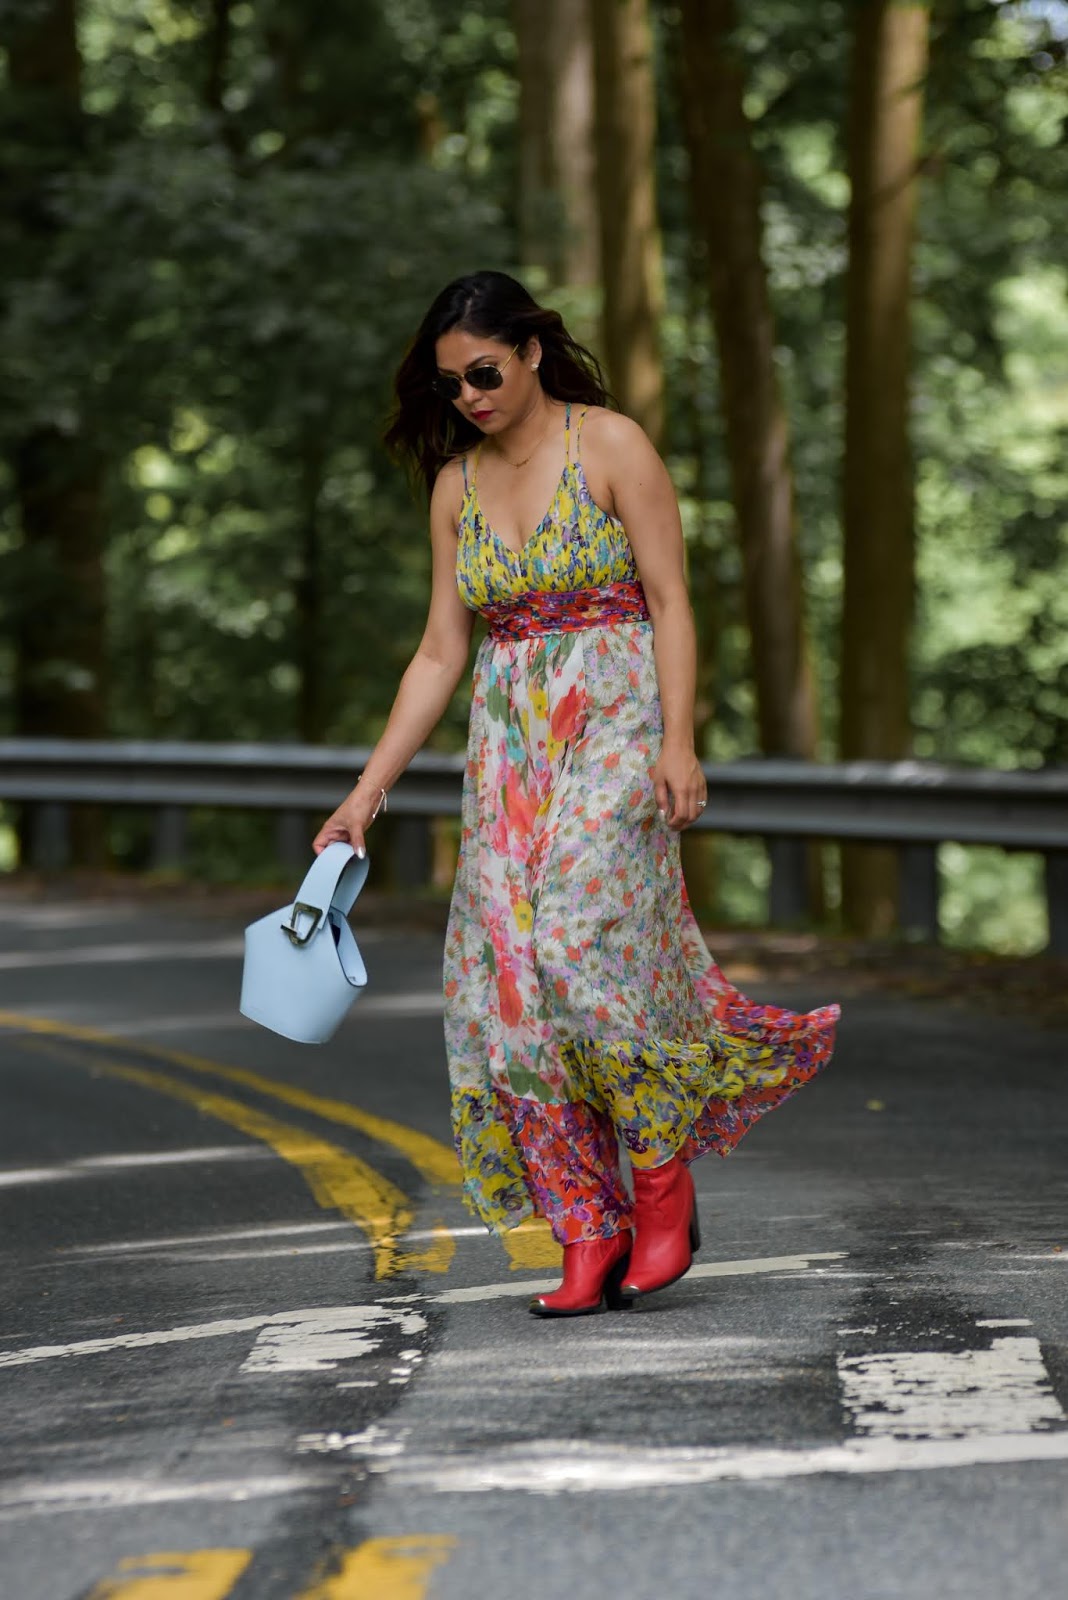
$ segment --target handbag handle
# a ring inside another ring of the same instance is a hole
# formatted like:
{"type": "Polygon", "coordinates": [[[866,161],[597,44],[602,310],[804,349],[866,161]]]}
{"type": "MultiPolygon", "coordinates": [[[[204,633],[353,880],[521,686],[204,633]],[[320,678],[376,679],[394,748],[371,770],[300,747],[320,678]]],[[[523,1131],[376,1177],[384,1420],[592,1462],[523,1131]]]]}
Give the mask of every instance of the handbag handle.
{"type": "Polygon", "coordinates": [[[351,844],[341,841],[334,841],[325,847],[313,862],[299,888],[290,915],[290,921],[280,925],[293,944],[298,946],[306,944],[321,925],[330,908],[348,914],[367,880],[370,863],[368,856],[357,857],[351,844]],[[312,918],[306,927],[301,926],[301,918],[312,918]]]}

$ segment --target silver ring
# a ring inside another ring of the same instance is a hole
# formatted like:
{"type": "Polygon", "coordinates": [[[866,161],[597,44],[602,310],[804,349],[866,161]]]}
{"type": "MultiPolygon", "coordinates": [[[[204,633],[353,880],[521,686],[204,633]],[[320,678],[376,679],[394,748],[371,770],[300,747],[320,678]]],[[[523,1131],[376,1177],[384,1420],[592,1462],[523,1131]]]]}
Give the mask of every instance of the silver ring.
{"type": "Polygon", "coordinates": [[[702,800],[698,802],[698,809],[704,809],[707,805],[707,800],[702,800]]]}

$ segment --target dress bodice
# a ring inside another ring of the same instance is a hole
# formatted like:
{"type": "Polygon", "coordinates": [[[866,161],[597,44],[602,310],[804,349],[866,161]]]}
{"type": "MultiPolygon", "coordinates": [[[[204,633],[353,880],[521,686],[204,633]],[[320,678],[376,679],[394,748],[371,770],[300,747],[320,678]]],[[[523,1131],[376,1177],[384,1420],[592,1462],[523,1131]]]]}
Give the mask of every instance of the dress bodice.
{"type": "Polygon", "coordinates": [[[638,569],[622,524],[593,502],[579,456],[579,437],[586,409],[582,409],[572,432],[570,403],[565,410],[565,465],[548,511],[520,552],[514,551],[493,531],[483,514],[477,491],[477,449],[469,471],[465,462],[465,490],[458,527],[457,584],[462,600],[469,608],[480,611],[535,593],[563,593],[636,581],[638,569]]]}

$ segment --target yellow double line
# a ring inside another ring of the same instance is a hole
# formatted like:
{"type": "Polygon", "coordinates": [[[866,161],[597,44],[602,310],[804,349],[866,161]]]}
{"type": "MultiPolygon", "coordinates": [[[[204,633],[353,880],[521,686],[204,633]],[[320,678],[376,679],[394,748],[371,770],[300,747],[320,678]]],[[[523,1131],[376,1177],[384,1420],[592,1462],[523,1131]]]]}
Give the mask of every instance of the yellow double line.
{"type": "MultiPolygon", "coordinates": [[[[356,1548],[334,1553],[332,1573],[316,1579],[294,1600],[400,1600],[422,1600],[433,1571],[449,1559],[458,1542],[453,1537],[433,1535],[371,1539],[356,1548]]],[[[225,1600],[252,1560],[251,1550],[232,1548],[179,1552],[161,1552],[123,1559],[114,1573],[94,1588],[88,1600],[225,1600]]]]}
{"type": "MultiPolygon", "coordinates": [[[[376,1280],[407,1270],[446,1273],[455,1254],[455,1240],[443,1223],[435,1225],[431,1245],[422,1251],[402,1252],[400,1242],[415,1218],[409,1198],[381,1172],[340,1146],[258,1110],[239,1100],[157,1069],[132,1065],[120,1060],[87,1057],[64,1046],[81,1042],[114,1050],[122,1041],[90,1027],[0,1010],[0,1026],[34,1035],[34,1047],[51,1057],[108,1074],[184,1102],[262,1142],[301,1173],[319,1206],[335,1209],[364,1233],[373,1248],[376,1280]]],[[[198,1075],[226,1081],[363,1135],[401,1154],[434,1189],[459,1189],[460,1177],[455,1154],[448,1146],[404,1124],[366,1112],[351,1103],[321,1096],[247,1070],[148,1043],[127,1047],[140,1056],[198,1075]]],[[[559,1263],[560,1253],[544,1223],[530,1223],[505,1235],[503,1240],[514,1267],[539,1269],[559,1263]]]]}

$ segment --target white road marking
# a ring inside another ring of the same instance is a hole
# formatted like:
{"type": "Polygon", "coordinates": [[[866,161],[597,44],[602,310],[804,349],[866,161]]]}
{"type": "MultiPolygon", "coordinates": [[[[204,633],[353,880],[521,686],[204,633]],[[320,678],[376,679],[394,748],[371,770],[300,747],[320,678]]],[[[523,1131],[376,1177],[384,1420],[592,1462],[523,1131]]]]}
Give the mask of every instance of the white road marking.
{"type": "Polygon", "coordinates": [[[153,1036],[158,1033],[217,1031],[221,1029],[248,1027],[249,1023],[235,1007],[224,1011],[202,1014],[167,1015],[133,1019],[123,1018],[98,1020],[89,1018],[84,1019],[98,1031],[113,1038],[153,1036]]]}
{"type": "Polygon", "coordinates": [[[13,1188],[29,1184],[62,1181],[92,1176],[96,1173],[188,1164],[198,1162],[273,1160],[270,1150],[255,1146],[231,1146],[199,1147],[174,1151],[121,1154],[76,1158],[56,1166],[20,1169],[0,1169],[0,1188],[13,1188]]]}
{"type": "Polygon", "coordinates": [[[874,1439],[939,1441],[1016,1435],[1068,1421],[1052,1390],[1037,1339],[1026,1336],[995,1338],[990,1349],[955,1352],[889,1352],[837,1359],[844,1403],[858,1435],[874,1439]]]}
{"type": "MultiPolygon", "coordinates": [[[[739,1383],[766,1380],[771,1373],[778,1382],[793,1374],[803,1378],[807,1369],[797,1361],[797,1350],[787,1338],[723,1335],[706,1332],[687,1337],[671,1337],[658,1327],[642,1338],[632,1318],[624,1331],[617,1317],[605,1317],[596,1325],[605,1331],[598,1337],[588,1330],[564,1351],[558,1343],[544,1343],[537,1338],[514,1345],[511,1372],[521,1385],[583,1380],[619,1382],[639,1377],[659,1380],[739,1383]]],[[[437,1349],[431,1362],[439,1384],[448,1387],[461,1405],[464,1397],[477,1395],[485,1377],[486,1356],[484,1345],[437,1349]]]]}
{"type": "MultiPolygon", "coordinates": [[[[324,1254],[373,1251],[373,1244],[361,1237],[348,1237],[330,1242],[281,1244],[231,1250],[207,1248],[214,1243],[246,1238],[299,1236],[303,1234],[331,1231],[353,1234],[352,1223],[339,1222],[274,1227],[270,1228],[209,1232],[197,1235],[72,1247],[63,1254],[138,1256],[139,1260],[154,1255],[165,1259],[180,1250],[184,1260],[210,1262],[244,1261],[324,1254]]],[[[443,1234],[440,1226],[434,1229],[405,1232],[403,1246],[438,1242],[443,1234]]],[[[484,1227],[452,1227],[445,1230],[452,1238],[474,1237],[489,1244],[493,1238],[484,1227]]]]}
{"type": "Polygon", "coordinates": [[[182,960],[204,960],[243,955],[243,939],[239,936],[229,936],[212,940],[201,940],[142,942],[107,945],[82,945],[0,953],[0,970],[21,970],[62,966],[126,963],[143,963],[182,960]]]}
{"type": "Polygon", "coordinates": [[[103,1353],[124,1349],[141,1349],[207,1338],[227,1337],[260,1329],[272,1319],[264,1316],[221,1319],[206,1323],[188,1325],[176,1328],[136,1333],[132,1332],[76,1342],[38,1346],[20,1350],[0,1352],[0,1369],[25,1366],[48,1360],[103,1353]]]}
{"type": "MultiPolygon", "coordinates": [[[[760,1220],[764,1223],[772,1223],[801,1220],[817,1220],[826,1217],[829,1213],[822,1212],[818,1213],[790,1213],[764,1216],[760,1220]]],[[[720,1198],[717,1191],[716,1199],[720,1198]]]]}
{"type": "Polygon", "coordinates": [[[36,1183],[50,1182],[80,1175],[68,1170],[53,1168],[27,1168],[25,1169],[10,1169],[5,1172],[0,1172],[0,1188],[18,1187],[36,1183]]]}
{"type": "MultiPolygon", "coordinates": [[[[142,1251],[158,1251],[162,1254],[184,1249],[186,1245],[199,1246],[205,1253],[189,1257],[190,1261],[241,1261],[245,1256],[245,1250],[224,1254],[208,1251],[208,1246],[239,1242],[244,1239],[300,1237],[305,1234],[335,1234],[352,1231],[352,1222],[278,1222],[269,1227],[234,1227],[230,1229],[209,1229],[201,1234],[170,1234],[160,1238],[128,1238],[104,1245],[73,1245],[60,1253],[66,1256],[124,1256],[142,1251]]],[[[488,1242],[493,1238],[483,1227],[450,1227],[446,1230],[451,1238],[483,1238],[488,1242]]],[[[432,1243],[442,1235],[440,1227],[404,1234],[404,1243],[432,1243]]],[[[278,1245],[277,1250],[251,1251],[254,1257],[264,1253],[287,1257],[294,1252],[290,1245],[278,1245]]],[[[372,1246],[365,1240],[352,1240],[354,1250],[371,1250],[372,1246]]]]}
{"type": "Polygon", "coordinates": [[[729,1480],[763,1481],[830,1474],[860,1475],[935,1470],[1017,1462],[1068,1460],[1068,1432],[1037,1434],[1015,1434],[932,1441],[867,1440],[797,1451],[754,1448],[649,1448],[595,1445],[569,1440],[547,1441],[471,1460],[451,1455],[438,1458],[408,1458],[392,1465],[368,1463],[372,1470],[389,1471],[391,1481],[401,1487],[448,1493],[521,1492],[548,1495],[581,1492],[622,1492],[644,1488],[671,1488],[729,1480]]]}
{"type": "MultiPolygon", "coordinates": [[[[443,1291],[437,1295],[381,1297],[371,1306],[313,1308],[253,1317],[223,1319],[162,1330],[127,1332],[107,1337],[0,1352],[0,1368],[27,1366],[41,1361],[127,1349],[140,1349],[205,1338],[226,1337],[244,1332],[288,1327],[290,1332],[264,1341],[264,1350],[275,1347],[281,1360],[296,1349],[304,1335],[315,1341],[314,1319],[320,1319],[323,1336],[354,1318],[348,1325],[352,1339],[362,1338],[374,1322],[359,1322],[359,1317],[388,1318],[405,1330],[409,1313],[385,1312],[387,1306],[423,1304],[463,1304],[543,1292],[556,1286],[556,1280],[528,1280],[521,1282],[505,1282],[443,1291]]],[[[814,1261],[841,1259],[845,1252],[822,1252],[799,1255],[696,1264],[688,1277],[703,1278],[805,1269],[814,1261]]],[[[270,1363],[242,1370],[308,1370],[306,1366],[289,1369],[270,1363]]],[[[412,1332],[426,1326],[413,1310],[412,1332]]]]}
{"type": "Polygon", "coordinates": [[[343,1452],[357,1456],[362,1460],[393,1459],[404,1454],[409,1428],[392,1428],[375,1423],[358,1434],[344,1434],[339,1431],[310,1433],[298,1436],[297,1447],[299,1453],[332,1455],[343,1452]]]}
{"type": "Polygon", "coordinates": [[[53,934],[57,929],[67,929],[121,922],[139,914],[141,908],[132,903],[95,903],[58,905],[32,901],[19,904],[4,894],[4,918],[10,926],[28,929],[44,929],[53,934]]]}
{"type": "Polygon", "coordinates": [[[260,1334],[252,1350],[240,1369],[243,1374],[269,1374],[335,1370],[340,1362],[354,1360],[380,1349],[385,1331],[396,1327],[409,1336],[426,1330],[426,1320],[419,1312],[371,1304],[304,1311],[273,1318],[260,1334]]]}
{"type": "Polygon", "coordinates": [[[1033,1325],[1031,1319],[1023,1318],[1005,1318],[1001,1319],[981,1319],[977,1321],[977,1327],[993,1329],[997,1328],[1028,1327],[1033,1325]]]}
{"type": "MultiPolygon", "coordinates": [[[[188,1252],[183,1258],[188,1261],[216,1262],[258,1260],[292,1256],[373,1251],[374,1245],[363,1237],[354,1237],[345,1240],[325,1243],[288,1246],[283,1245],[225,1251],[201,1249],[188,1252]]],[[[403,1236],[404,1247],[422,1242],[435,1243],[440,1241],[443,1229],[408,1231],[403,1236]]],[[[453,1238],[473,1236],[488,1243],[492,1241],[492,1234],[481,1228],[444,1228],[444,1232],[453,1238]]]]}
{"type": "Polygon", "coordinates": [[[325,1352],[331,1337],[345,1343],[345,1328],[349,1329],[350,1347],[355,1355],[363,1352],[352,1347],[361,1335],[359,1331],[373,1325],[375,1316],[380,1324],[389,1321],[403,1332],[420,1332],[426,1324],[416,1311],[384,1311],[379,1305],[364,1307],[337,1307],[311,1308],[259,1316],[221,1319],[169,1329],[123,1333],[107,1337],[0,1352],[0,1369],[22,1367],[49,1360],[106,1353],[123,1349],[135,1350],[278,1328],[284,1330],[279,1340],[265,1342],[258,1365],[241,1369],[255,1371],[313,1370],[312,1362],[329,1367],[336,1359],[325,1352]],[[302,1336],[305,1340],[303,1365],[285,1366],[287,1358],[298,1359],[302,1336]],[[267,1352],[273,1348],[275,1357],[269,1360],[267,1352]]]}
{"type": "MultiPolygon", "coordinates": [[[[804,1476],[938,1470],[1015,1462],[1068,1460],[1068,1419],[1052,1390],[1037,1339],[1027,1336],[996,1337],[988,1350],[883,1352],[837,1360],[844,1401],[858,1435],[842,1444],[798,1450],[754,1447],[641,1448],[627,1444],[601,1445],[578,1440],[537,1441],[472,1457],[416,1457],[368,1463],[373,1471],[388,1471],[400,1486],[449,1493],[508,1491],[547,1494],[693,1485],[726,1480],[764,1481],[804,1476]]],[[[360,1457],[365,1455],[358,1436],[333,1436],[327,1449],[360,1457]]],[[[673,1371],[672,1347],[650,1340],[673,1371]]],[[[1023,1324],[1026,1319],[988,1319],[993,1324],[1023,1324]]],[[[598,1366],[596,1348],[583,1351],[598,1366]]]]}
{"type": "Polygon", "coordinates": [[[353,1022],[358,1022],[359,1016],[368,1012],[402,1015],[430,1015],[444,1013],[444,997],[440,988],[411,992],[368,996],[352,1014],[353,1022]]]}
{"type": "MultiPolygon", "coordinates": [[[[807,1270],[812,1262],[841,1260],[848,1254],[844,1251],[812,1252],[796,1255],[694,1264],[684,1281],[729,1276],[807,1270]]],[[[442,1304],[474,1303],[498,1298],[527,1296],[542,1293],[558,1287],[559,1279],[529,1280],[498,1283],[446,1290],[429,1298],[431,1303],[442,1304]]]]}
{"type": "MultiPolygon", "coordinates": [[[[326,1243],[271,1247],[224,1251],[190,1251],[181,1258],[190,1262],[223,1262],[265,1260],[281,1258],[291,1258],[296,1255],[305,1256],[367,1252],[376,1248],[365,1239],[353,1238],[348,1240],[326,1243]]],[[[412,1236],[405,1235],[406,1240],[412,1236]]]]}
{"type": "Polygon", "coordinates": [[[236,1502],[319,1490],[331,1480],[322,1473],[307,1472],[282,1475],[209,1480],[194,1483],[169,1481],[164,1483],[148,1478],[95,1478],[80,1480],[23,1480],[0,1490],[0,1516],[53,1515],[58,1511],[122,1510],[134,1507],[199,1501],[236,1502]]]}
{"type": "MultiPolygon", "coordinates": [[[[249,1030],[257,1026],[241,1015],[236,1006],[230,1010],[197,1015],[166,1015],[132,1019],[124,1018],[93,1023],[99,1031],[117,1037],[150,1037],[158,1033],[208,1031],[236,1028],[249,1030]]],[[[355,1020],[368,1015],[405,1017],[443,1014],[444,1002],[441,991],[431,990],[368,995],[361,999],[354,1015],[355,1020]]],[[[361,934],[361,946],[373,942],[361,934]]]]}
{"type": "MultiPolygon", "coordinates": [[[[844,1402],[859,1435],[842,1444],[798,1450],[755,1447],[642,1448],[626,1444],[598,1445],[576,1440],[538,1441],[473,1457],[406,1457],[404,1435],[373,1428],[356,1435],[339,1431],[301,1435],[300,1451],[364,1460],[371,1471],[388,1472],[400,1486],[443,1493],[516,1492],[546,1494],[677,1487],[729,1480],[762,1481],[821,1475],[860,1475],[953,1469],[1016,1462],[1068,1460],[1068,1419],[1052,1391],[1036,1338],[1012,1335],[993,1339],[991,1349],[959,1352],[886,1352],[837,1359],[844,1402]]],[[[703,1264],[692,1271],[706,1277],[793,1265],[803,1270],[814,1256],[703,1264]]],[[[530,1282],[447,1291],[433,1298],[439,1303],[455,1303],[532,1292],[530,1282]]],[[[647,1341],[646,1356],[675,1369],[693,1342],[657,1339],[647,1341]]],[[[716,1347],[739,1341],[701,1340],[693,1353],[698,1364],[708,1365],[716,1347]]],[[[602,1352],[583,1346],[590,1372],[602,1371],[602,1352]]],[[[1021,1319],[985,1319],[981,1326],[1027,1326],[1021,1319]]],[[[478,1352],[452,1352],[452,1365],[478,1360],[478,1352]]],[[[740,1352],[723,1349],[718,1352],[733,1367],[740,1352]]],[[[866,1325],[841,1332],[871,1334],[878,1330],[866,1325]]],[[[569,1361],[567,1374],[581,1376],[580,1367],[569,1361]]]]}
{"type": "Polygon", "coordinates": [[[163,1236],[140,1240],[123,1241],[67,1247],[62,1254],[103,1254],[176,1249],[185,1246],[204,1246],[216,1243],[286,1236],[295,1236],[352,1229],[348,1221],[325,1222],[284,1224],[228,1230],[209,1230],[191,1235],[163,1236]]]}

